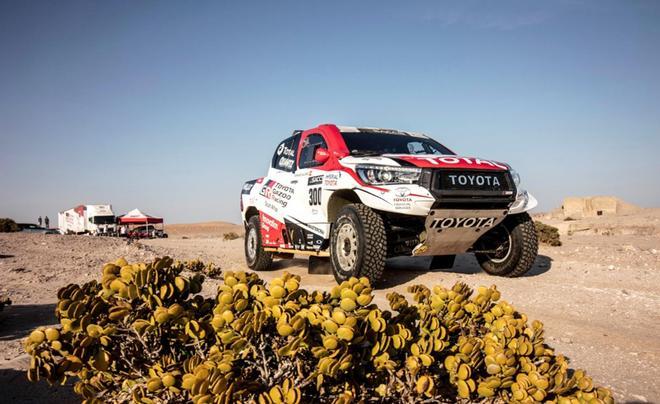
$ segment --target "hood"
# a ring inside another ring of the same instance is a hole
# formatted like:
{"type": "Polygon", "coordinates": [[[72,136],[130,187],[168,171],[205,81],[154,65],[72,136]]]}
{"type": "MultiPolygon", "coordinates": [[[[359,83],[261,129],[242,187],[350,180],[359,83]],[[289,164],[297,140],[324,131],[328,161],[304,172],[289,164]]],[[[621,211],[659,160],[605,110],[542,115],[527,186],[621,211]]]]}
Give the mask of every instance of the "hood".
{"type": "Polygon", "coordinates": [[[479,170],[497,170],[495,171],[509,170],[508,165],[500,162],[472,157],[467,157],[452,155],[428,155],[390,154],[382,155],[400,163],[404,162],[420,168],[470,169],[479,170]]]}

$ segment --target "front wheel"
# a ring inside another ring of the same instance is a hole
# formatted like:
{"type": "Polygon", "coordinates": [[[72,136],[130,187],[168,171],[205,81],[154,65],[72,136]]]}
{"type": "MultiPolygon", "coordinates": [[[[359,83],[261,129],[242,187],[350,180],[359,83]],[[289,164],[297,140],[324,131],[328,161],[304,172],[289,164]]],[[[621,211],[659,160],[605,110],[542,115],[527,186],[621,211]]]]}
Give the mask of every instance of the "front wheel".
{"type": "Polygon", "coordinates": [[[245,255],[247,264],[250,269],[257,271],[269,270],[272,262],[272,254],[268,252],[264,251],[261,238],[260,223],[258,216],[251,216],[248,222],[245,239],[245,255]]]}
{"type": "Polygon", "coordinates": [[[385,265],[387,243],[385,227],[382,217],[368,207],[362,204],[348,204],[341,210],[334,224],[331,236],[330,249],[334,277],[339,284],[351,277],[367,277],[373,286],[381,280],[385,265]]]}
{"type": "Polygon", "coordinates": [[[475,255],[480,265],[484,271],[492,275],[511,277],[517,277],[526,273],[532,268],[538,252],[538,242],[534,223],[530,216],[526,213],[511,215],[505,218],[503,222],[485,235],[488,239],[488,243],[494,248],[495,253],[476,253],[475,255]]]}

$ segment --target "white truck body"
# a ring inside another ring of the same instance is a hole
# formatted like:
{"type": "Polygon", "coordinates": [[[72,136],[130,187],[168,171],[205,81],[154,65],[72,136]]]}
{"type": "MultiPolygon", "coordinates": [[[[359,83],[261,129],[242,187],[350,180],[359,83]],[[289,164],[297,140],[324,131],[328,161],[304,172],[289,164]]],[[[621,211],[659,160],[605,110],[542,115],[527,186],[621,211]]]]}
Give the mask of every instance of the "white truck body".
{"type": "Polygon", "coordinates": [[[73,208],[58,213],[58,226],[61,234],[85,234],[100,235],[114,232],[116,228],[115,217],[111,204],[100,204],[98,205],[79,205],[73,208]]]}

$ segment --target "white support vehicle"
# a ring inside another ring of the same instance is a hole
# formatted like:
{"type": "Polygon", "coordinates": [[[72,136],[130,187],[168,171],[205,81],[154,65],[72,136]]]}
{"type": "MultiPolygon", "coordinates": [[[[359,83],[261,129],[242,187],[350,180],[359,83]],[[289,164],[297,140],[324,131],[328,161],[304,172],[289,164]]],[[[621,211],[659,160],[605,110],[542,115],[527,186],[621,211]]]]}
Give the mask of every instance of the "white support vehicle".
{"type": "Polygon", "coordinates": [[[422,134],[385,129],[343,127],[327,124],[303,131],[296,131],[276,147],[267,176],[244,183],[241,198],[242,217],[246,228],[245,253],[248,266],[255,270],[268,270],[274,257],[288,257],[298,254],[330,258],[335,278],[340,282],[352,276],[365,276],[375,283],[381,279],[387,258],[406,255],[432,256],[432,268],[451,268],[456,254],[473,252],[484,270],[490,274],[513,277],[523,275],[531,268],[537,255],[538,244],[533,221],[526,212],[537,205],[536,199],[521,188],[518,174],[508,164],[477,158],[459,156],[438,142],[422,134]]]}
{"type": "Polygon", "coordinates": [[[116,218],[112,210],[112,205],[79,205],[73,208],[58,213],[58,226],[61,234],[81,234],[104,235],[110,235],[116,233],[116,218]]]}

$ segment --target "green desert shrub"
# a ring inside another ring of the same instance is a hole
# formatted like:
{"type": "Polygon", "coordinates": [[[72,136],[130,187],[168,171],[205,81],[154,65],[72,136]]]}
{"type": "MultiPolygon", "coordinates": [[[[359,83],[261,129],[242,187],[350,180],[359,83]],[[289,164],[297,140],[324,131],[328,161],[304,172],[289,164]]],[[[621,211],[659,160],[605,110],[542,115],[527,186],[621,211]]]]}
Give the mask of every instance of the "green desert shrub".
{"type": "Polygon", "coordinates": [[[300,287],[300,277],[286,273],[267,284],[254,273],[224,272],[224,281],[213,298],[199,296],[204,276],[196,274],[189,278],[181,274],[185,266],[166,257],[147,264],[129,264],[122,259],[104,266],[101,281],[65,287],[59,291],[56,313],[60,323],[58,327],[35,329],[25,341],[25,350],[33,358],[27,375],[31,381],[45,380],[52,384],[62,383],[69,377],[75,378],[74,390],[87,402],[166,402],[223,403],[246,402],[271,403],[326,402],[342,403],[359,402],[538,402],[614,402],[609,390],[596,386],[584,371],[569,369],[568,360],[545,343],[543,325],[537,321],[531,322],[504,300],[495,286],[478,288],[475,294],[466,284],[458,283],[451,288],[411,286],[412,302],[399,293],[388,293],[390,311],[371,303],[374,296],[368,280],[352,278],[328,291],[308,291],[300,287]]]}
{"type": "Polygon", "coordinates": [[[558,228],[543,223],[538,221],[534,221],[535,225],[538,239],[540,243],[545,244],[552,246],[562,246],[559,233],[558,228]]]}
{"type": "Polygon", "coordinates": [[[223,234],[223,239],[226,240],[234,240],[240,238],[241,236],[235,232],[229,232],[223,234]]]}
{"type": "Polygon", "coordinates": [[[15,221],[9,218],[0,218],[0,232],[15,232],[19,231],[19,228],[15,221]]]}

